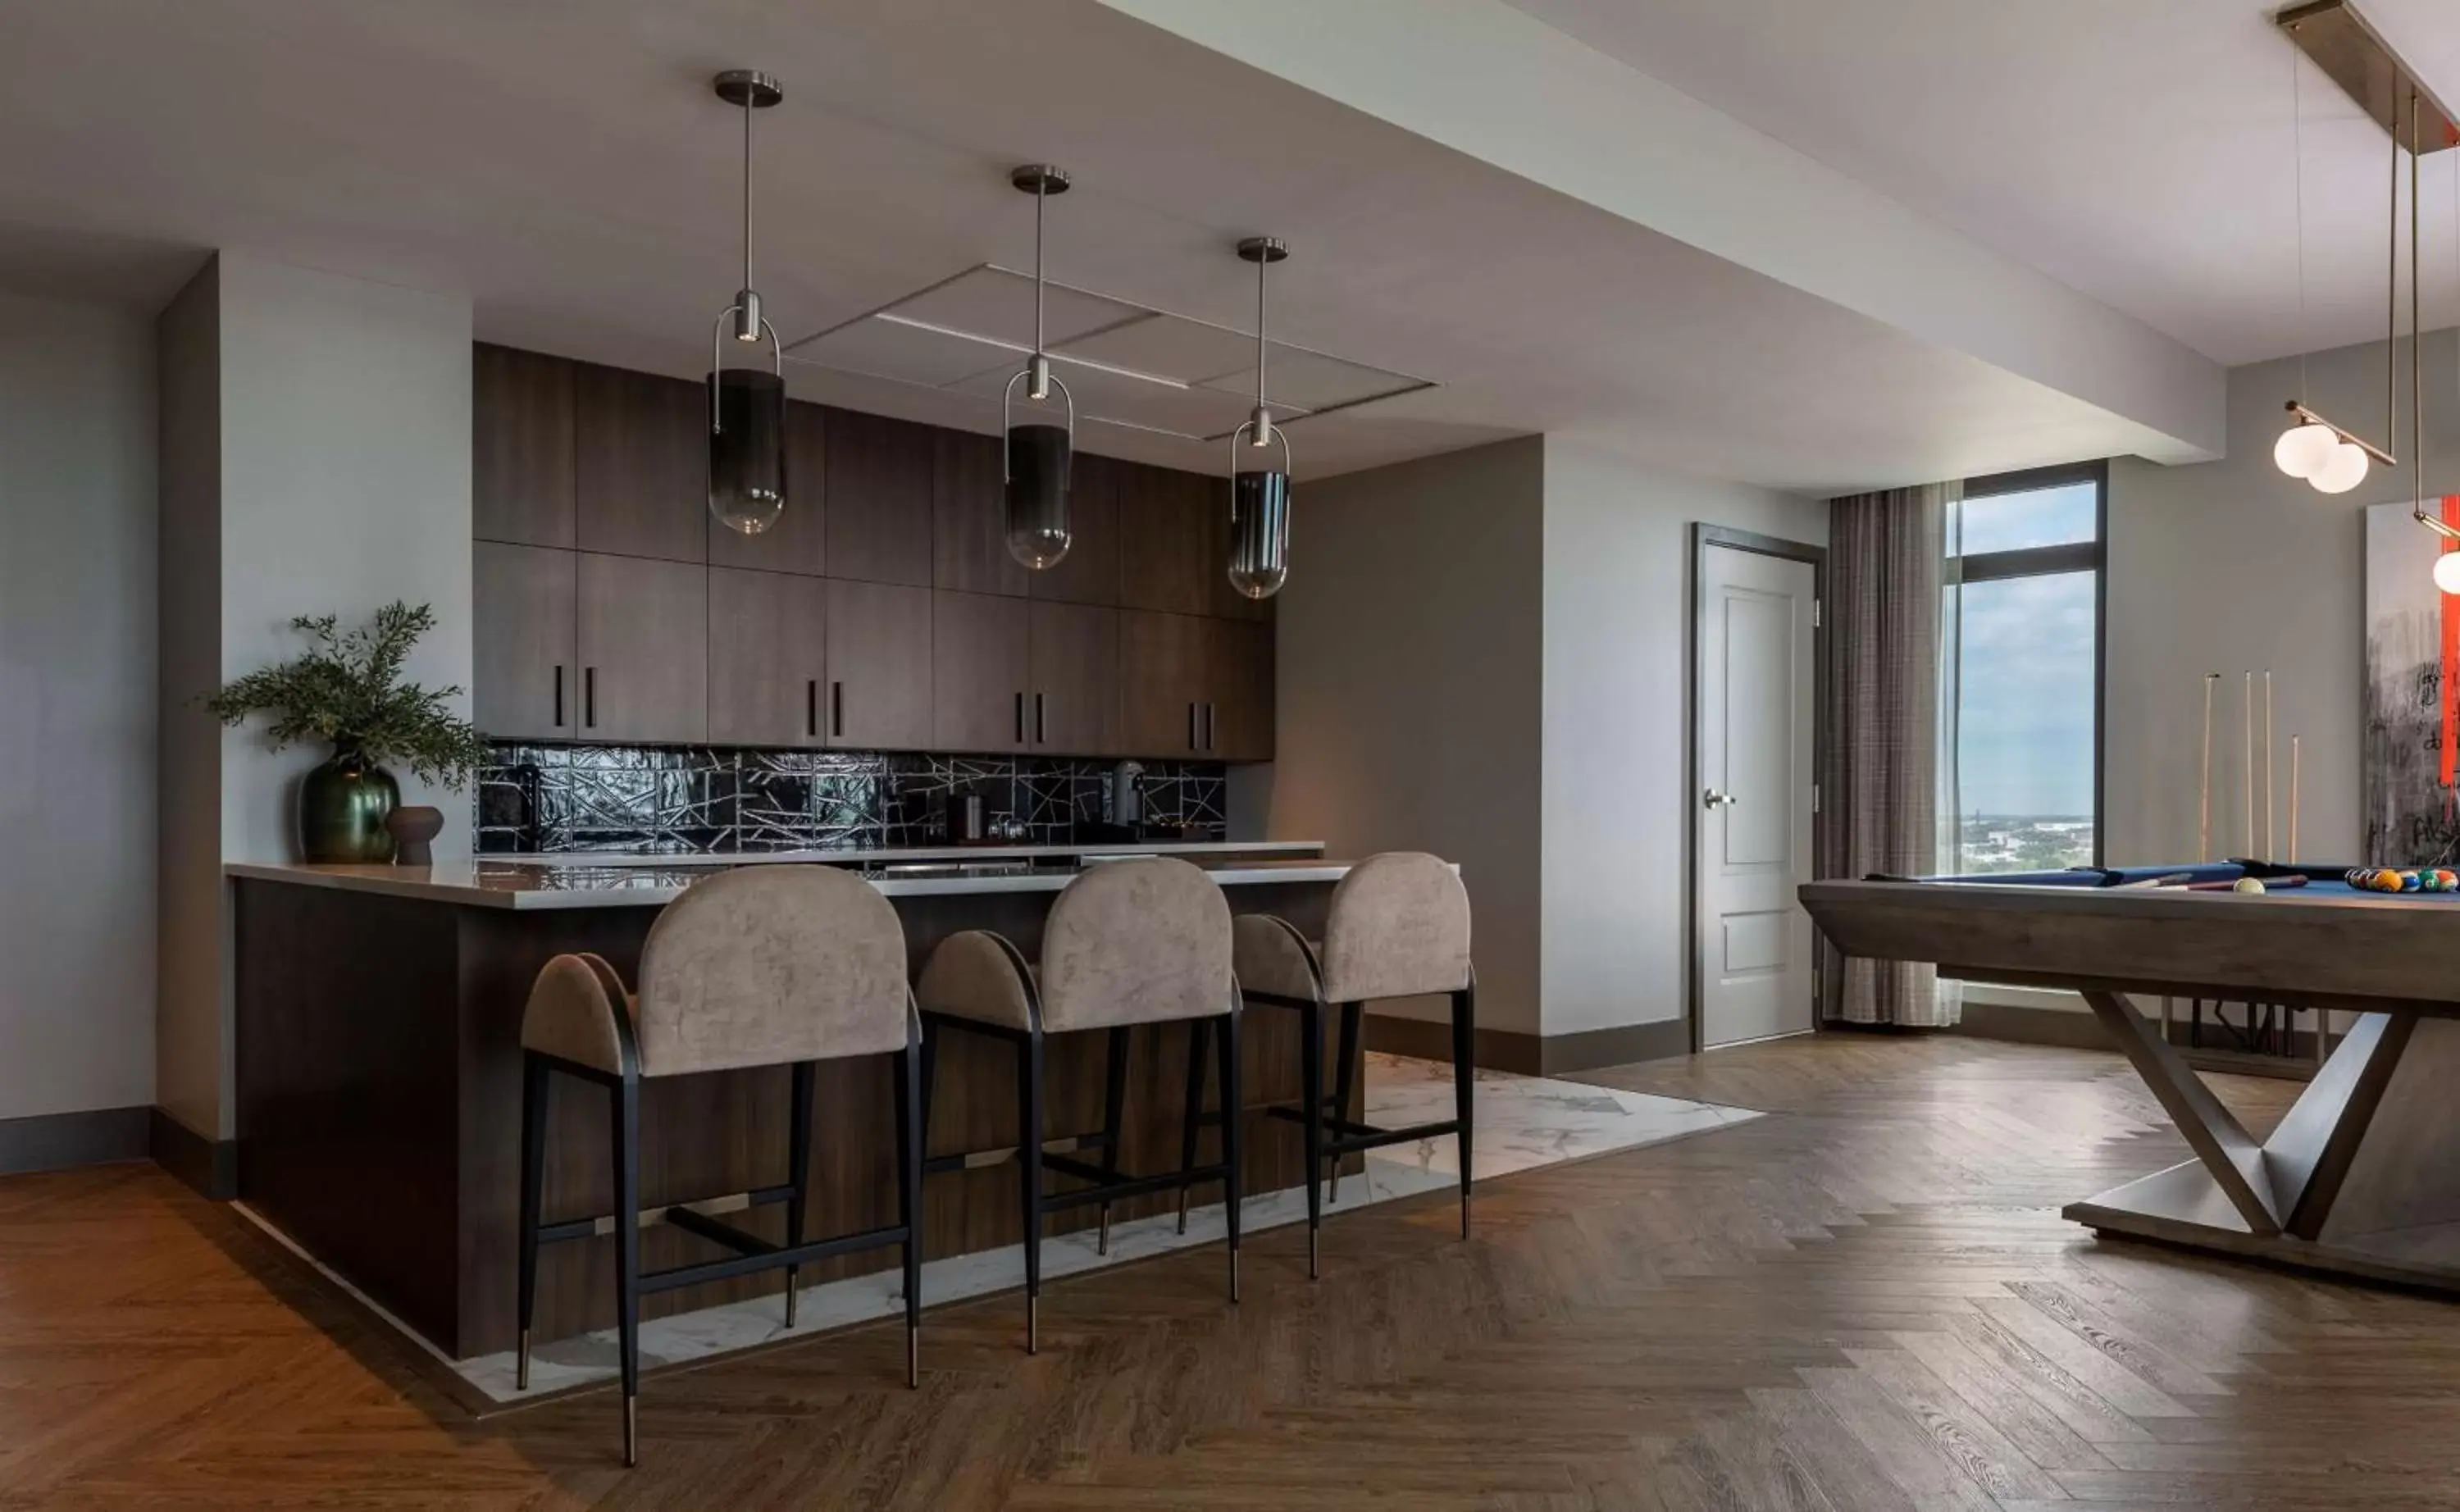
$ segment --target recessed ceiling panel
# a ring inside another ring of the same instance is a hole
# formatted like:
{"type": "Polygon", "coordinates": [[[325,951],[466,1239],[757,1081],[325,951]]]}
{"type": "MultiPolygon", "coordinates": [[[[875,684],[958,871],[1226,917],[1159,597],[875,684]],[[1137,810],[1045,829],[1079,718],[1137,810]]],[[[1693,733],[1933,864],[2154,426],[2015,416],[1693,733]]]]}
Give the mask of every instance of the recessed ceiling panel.
{"type": "Polygon", "coordinates": [[[1200,322],[1157,313],[1070,342],[1054,345],[1054,354],[1071,355],[1194,384],[1247,364],[1252,354],[1253,336],[1200,322]]]}
{"type": "Polygon", "coordinates": [[[996,367],[1021,364],[1023,358],[1000,346],[877,318],[865,318],[812,338],[788,350],[789,360],[933,387],[952,385],[996,367]]]}
{"type": "MultiPolygon", "coordinates": [[[[1195,438],[1213,437],[1233,430],[1246,415],[1251,400],[1202,387],[1177,388],[1093,369],[1058,365],[1057,372],[1071,389],[1079,419],[1110,419],[1195,438]]],[[[956,386],[954,391],[998,399],[1004,380],[1002,373],[984,373],[956,386]]]]}
{"type": "MultiPolygon", "coordinates": [[[[1270,343],[1267,357],[1267,392],[1275,401],[1287,401],[1308,412],[1349,405],[1427,386],[1421,379],[1276,343],[1270,343]]],[[[1235,369],[1208,376],[1205,387],[1252,394],[1255,380],[1251,350],[1235,369]]]]}
{"type": "MultiPolygon", "coordinates": [[[[1029,349],[1033,340],[1033,283],[1030,277],[986,264],[949,282],[889,306],[889,312],[912,321],[990,337],[1029,349]]],[[[1049,342],[1054,345],[1147,313],[1140,307],[1057,286],[1045,287],[1045,320],[1049,342]]]]}

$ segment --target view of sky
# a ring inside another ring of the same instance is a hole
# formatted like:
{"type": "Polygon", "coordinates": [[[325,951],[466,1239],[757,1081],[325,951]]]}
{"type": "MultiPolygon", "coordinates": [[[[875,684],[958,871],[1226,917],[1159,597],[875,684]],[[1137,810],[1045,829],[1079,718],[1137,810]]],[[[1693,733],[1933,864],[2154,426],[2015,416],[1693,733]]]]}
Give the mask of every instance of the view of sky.
{"type": "MultiPolygon", "coordinates": [[[[1952,593],[1960,691],[1957,762],[1958,812],[2013,816],[2090,815],[2093,803],[2095,581],[2084,572],[1968,584],[1952,593]]],[[[1962,542],[1964,555],[2092,539],[2096,528],[2094,489],[2089,484],[1972,500],[1962,507],[1962,542]]]]}

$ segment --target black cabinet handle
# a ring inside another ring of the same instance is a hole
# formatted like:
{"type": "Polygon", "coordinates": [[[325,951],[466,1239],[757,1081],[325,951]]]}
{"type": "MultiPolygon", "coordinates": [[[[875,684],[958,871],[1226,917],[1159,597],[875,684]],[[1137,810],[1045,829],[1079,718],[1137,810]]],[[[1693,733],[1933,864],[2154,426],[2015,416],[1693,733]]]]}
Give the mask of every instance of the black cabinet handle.
{"type": "Polygon", "coordinates": [[[592,728],[596,727],[595,697],[596,668],[587,666],[584,670],[583,684],[583,722],[585,727],[592,728]]]}
{"type": "Polygon", "coordinates": [[[1215,749],[1217,734],[1217,706],[1209,701],[1204,704],[1204,750],[1209,753],[1215,749]]]}
{"type": "Polygon", "coordinates": [[[807,680],[807,701],[806,713],[807,736],[816,738],[819,735],[817,707],[817,679],[807,680]]]}
{"type": "Polygon", "coordinates": [[[1188,746],[1191,751],[1199,750],[1198,703],[1192,701],[1187,705],[1188,713],[1188,746]]]}
{"type": "Polygon", "coordinates": [[[1034,739],[1037,744],[1048,743],[1045,692],[1037,691],[1034,695],[1034,739]]]}
{"type": "Polygon", "coordinates": [[[1025,692],[1018,691],[1014,695],[1014,737],[1016,745],[1023,745],[1026,741],[1025,692]]]}
{"type": "Polygon", "coordinates": [[[843,686],[841,681],[831,681],[831,733],[833,736],[842,737],[844,734],[843,708],[843,686]]]}
{"type": "Polygon", "coordinates": [[[562,664],[555,664],[553,671],[553,728],[561,730],[564,725],[564,668],[562,664]]]}

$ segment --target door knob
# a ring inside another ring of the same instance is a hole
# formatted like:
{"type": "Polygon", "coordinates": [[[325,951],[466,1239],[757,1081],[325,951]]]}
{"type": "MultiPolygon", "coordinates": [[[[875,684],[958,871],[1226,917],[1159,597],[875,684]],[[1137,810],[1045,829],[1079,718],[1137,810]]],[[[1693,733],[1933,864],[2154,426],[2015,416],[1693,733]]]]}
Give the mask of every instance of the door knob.
{"type": "Polygon", "coordinates": [[[1710,809],[1717,809],[1736,803],[1739,799],[1734,795],[1726,793],[1710,788],[1704,793],[1704,806],[1710,809]]]}

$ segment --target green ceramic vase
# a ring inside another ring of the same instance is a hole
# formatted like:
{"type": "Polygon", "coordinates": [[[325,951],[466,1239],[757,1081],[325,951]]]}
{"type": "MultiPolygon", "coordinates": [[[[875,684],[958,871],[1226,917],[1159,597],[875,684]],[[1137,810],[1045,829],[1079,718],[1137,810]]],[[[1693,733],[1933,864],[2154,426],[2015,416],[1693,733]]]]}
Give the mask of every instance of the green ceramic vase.
{"type": "Polygon", "coordinates": [[[307,862],[387,863],[393,858],[396,841],[386,826],[386,818],[399,803],[398,786],[392,776],[369,762],[357,751],[337,749],[333,756],[306,775],[300,787],[298,820],[301,849],[307,862]]]}

